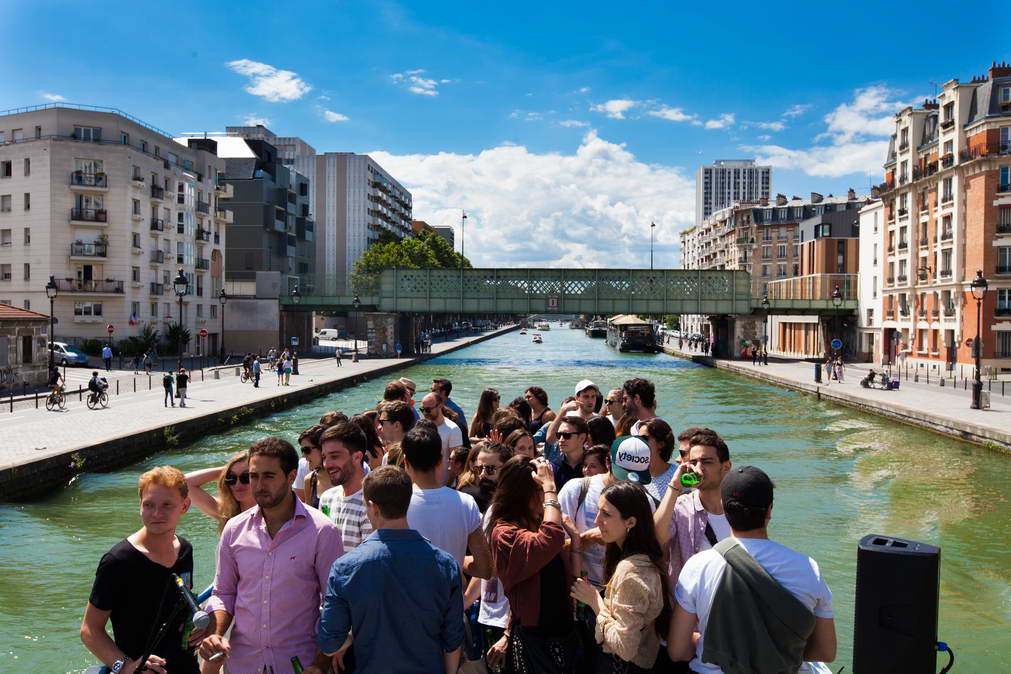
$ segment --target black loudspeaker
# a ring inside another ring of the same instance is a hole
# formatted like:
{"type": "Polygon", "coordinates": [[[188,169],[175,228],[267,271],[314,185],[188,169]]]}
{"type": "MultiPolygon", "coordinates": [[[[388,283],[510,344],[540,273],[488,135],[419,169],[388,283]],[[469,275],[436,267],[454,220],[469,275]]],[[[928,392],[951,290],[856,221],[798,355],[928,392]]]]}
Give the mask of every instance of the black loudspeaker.
{"type": "Polygon", "coordinates": [[[940,548],[924,543],[877,535],[867,535],[858,543],[855,603],[853,674],[867,674],[901,672],[933,674],[936,670],[940,548]]]}

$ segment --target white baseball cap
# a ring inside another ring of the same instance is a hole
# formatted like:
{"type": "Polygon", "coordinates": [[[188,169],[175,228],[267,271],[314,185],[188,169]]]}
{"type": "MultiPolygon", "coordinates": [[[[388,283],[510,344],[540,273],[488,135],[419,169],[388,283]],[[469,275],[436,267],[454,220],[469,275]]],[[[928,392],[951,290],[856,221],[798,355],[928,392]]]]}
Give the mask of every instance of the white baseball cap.
{"type": "Polygon", "coordinates": [[[592,388],[596,389],[599,394],[599,389],[591,380],[585,379],[578,382],[575,387],[574,396],[578,396],[580,392],[588,388],[592,388]]]}
{"type": "Polygon", "coordinates": [[[648,444],[637,436],[623,436],[616,439],[611,445],[611,457],[612,473],[618,480],[625,480],[642,485],[649,484],[651,480],[649,469],[651,454],[648,444]]]}

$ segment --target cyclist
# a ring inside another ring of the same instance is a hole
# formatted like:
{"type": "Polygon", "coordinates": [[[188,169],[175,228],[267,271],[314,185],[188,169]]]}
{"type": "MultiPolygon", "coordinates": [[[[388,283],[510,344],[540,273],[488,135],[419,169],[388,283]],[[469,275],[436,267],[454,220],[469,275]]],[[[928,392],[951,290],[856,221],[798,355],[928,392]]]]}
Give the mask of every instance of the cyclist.
{"type": "Polygon", "coordinates": [[[252,354],[246,353],[245,357],[243,358],[242,365],[244,373],[248,379],[251,375],[251,370],[252,354]]]}
{"type": "Polygon", "coordinates": [[[93,371],[92,376],[88,383],[89,399],[93,402],[97,402],[101,393],[106,389],[107,385],[105,378],[99,376],[99,371],[93,371]]]}
{"type": "Polygon", "coordinates": [[[63,389],[63,378],[59,371],[58,367],[54,365],[49,371],[48,384],[52,395],[62,393],[63,389]]]}

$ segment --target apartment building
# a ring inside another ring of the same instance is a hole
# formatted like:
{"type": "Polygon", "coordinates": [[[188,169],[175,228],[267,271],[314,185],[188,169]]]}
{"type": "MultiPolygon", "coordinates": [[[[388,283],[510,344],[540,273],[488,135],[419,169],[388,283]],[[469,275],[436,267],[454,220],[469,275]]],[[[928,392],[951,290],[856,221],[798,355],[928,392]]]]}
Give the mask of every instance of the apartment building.
{"type": "Polygon", "coordinates": [[[736,202],[756,202],[770,197],[772,167],[768,166],[757,166],[754,160],[717,160],[712,165],[698,167],[696,175],[696,211],[695,224],[700,223],[718,210],[729,206],[736,202]]]}
{"type": "Polygon", "coordinates": [[[113,326],[115,340],[138,334],[145,325],[164,332],[179,320],[177,299],[171,285],[180,267],[189,281],[189,292],[183,299],[182,325],[195,334],[205,327],[210,334],[205,344],[213,353],[219,343],[218,294],[223,281],[227,187],[219,179],[224,167],[212,140],[191,139],[183,145],[163,131],[116,109],[53,103],[0,113],[0,302],[48,313],[45,286],[52,275],[59,290],[53,311],[58,319],[56,339],[73,343],[87,338],[108,339],[107,325],[113,326]]]}
{"type": "Polygon", "coordinates": [[[452,226],[444,225],[434,225],[432,228],[436,234],[445,240],[449,244],[451,248],[455,248],[455,231],[452,226]]]}
{"type": "Polygon", "coordinates": [[[869,203],[859,211],[859,268],[860,279],[858,296],[859,300],[857,322],[857,348],[870,362],[881,363],[882,357],[880,328],[882,319],[882,268],[884,260],[884,250],[881,243],[884,224],[884,212],[883,203],[876,199],[869,203]]]}
{"type": "Polygon", "coordinates": [[[378,240],[381,232],[388,232],[399,238],[412,235],[412,194],[369,156],[352,153],[329,152],[316,156],[314,192],[315,218],[317,225],[316,248],[316,287],[327,295],[351,293],[350,279],[355,263],[370,245],[378,240]]]}
{"type": "Polygon", "coordinates": [[[977,333],[977,306],[968,287],[980,269],[990,288],[982,304],[982,365],[1002,371],[1011,370],[1011,65],[994,63],[985,74],[965,83],[955,79],[945,82],[936,99],[898,112],[884,168],[885,182],[881,187],[885,222],[878,241],[884,251],[883,319],[881,340],[884,358],[935,372],[957,369],[970,375],[974,361],[971,344],[977,333]]]}

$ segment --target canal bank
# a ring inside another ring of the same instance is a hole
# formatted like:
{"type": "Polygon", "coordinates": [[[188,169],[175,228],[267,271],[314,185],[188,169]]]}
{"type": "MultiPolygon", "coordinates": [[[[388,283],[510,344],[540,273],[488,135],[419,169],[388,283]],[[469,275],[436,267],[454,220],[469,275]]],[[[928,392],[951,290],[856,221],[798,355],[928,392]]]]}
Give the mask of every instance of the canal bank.
{"type": "Polygon", "coordinates": [[[814,383],[814,362],[770,361],[769,365],[753,365],[749,362],[719,359],[665,345],[666,353],[703,365],[723,370],[792,390],[813,395],[819,399],[847,406],[951,437],[981,445],[1000,453],[1011,455],[1011,404],[1001,397],[992,396],[990,410],[970,409],[970,393],[960,388],[917,385],[903,380],[898,390],[864,389],[859,383],[867,369],[849,366],[843,383],[814,383]]]}
{"type": "Polygon", "coordinates": [[[65,412],[25,409],[0,418],[0,432],[6,439],[0,457],[0,501],[25,501],[51,494],[82,472],[106,472],[130,465],[154,453],[185,446],[208,434],[225,431],[232,427],[303,404],[314,399],[504,334],[515,329],[516,325],[434,344],[431,352],[405,359],[368,359],[354,363],[347,357],[337,369],[334,359],[304,360],[300,363],[301,375],[292,377],[292,386],[275,386],[275,374],[264,370],[260,389],[240,382],[235,367],[219,368],[190,383],[188,407],[164,408],[161,389],[112,398],[108,409],[87,410],[82,403],[65,412]]]}

